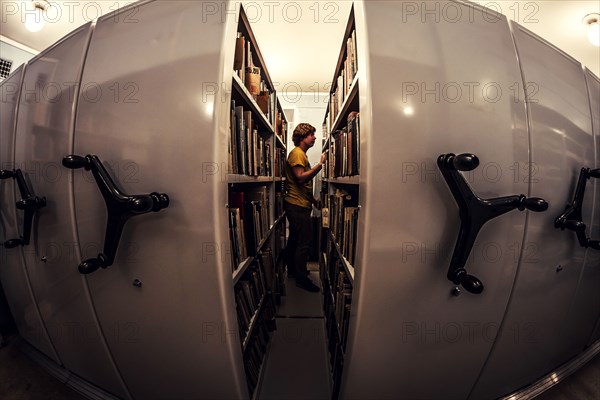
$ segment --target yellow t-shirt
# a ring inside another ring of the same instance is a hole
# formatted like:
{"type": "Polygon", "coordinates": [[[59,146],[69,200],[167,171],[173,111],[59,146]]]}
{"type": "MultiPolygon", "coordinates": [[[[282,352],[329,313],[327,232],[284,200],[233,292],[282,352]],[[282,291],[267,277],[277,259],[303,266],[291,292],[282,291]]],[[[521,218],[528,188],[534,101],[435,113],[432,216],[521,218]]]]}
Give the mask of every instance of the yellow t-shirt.
{"type": "Polygon", "coordinates": [[[286,167],[286,189],[287,193],[285,198],[285,202],[305,208],[312,209],[312,187],[311,180],[303,185],[298,184],[294,175],[293,176],[292,168],[296,166],[302,166],[305,172],[311,169],[311,167],[306,154],[301,147],[295,147],[288,156],[286,167]]]}

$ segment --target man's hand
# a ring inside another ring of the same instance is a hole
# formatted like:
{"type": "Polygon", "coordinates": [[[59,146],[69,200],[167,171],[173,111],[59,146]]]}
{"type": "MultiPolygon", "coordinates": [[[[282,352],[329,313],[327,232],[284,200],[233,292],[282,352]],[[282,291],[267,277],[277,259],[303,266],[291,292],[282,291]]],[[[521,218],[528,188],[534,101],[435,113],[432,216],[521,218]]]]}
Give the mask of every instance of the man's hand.
{"type": "Polygon", "coordinates": [[[325,153],[322,153],[320,161],[320,164],[324,164],[324,163],[327,158],[327,152],[323,152],[325,153]]]}

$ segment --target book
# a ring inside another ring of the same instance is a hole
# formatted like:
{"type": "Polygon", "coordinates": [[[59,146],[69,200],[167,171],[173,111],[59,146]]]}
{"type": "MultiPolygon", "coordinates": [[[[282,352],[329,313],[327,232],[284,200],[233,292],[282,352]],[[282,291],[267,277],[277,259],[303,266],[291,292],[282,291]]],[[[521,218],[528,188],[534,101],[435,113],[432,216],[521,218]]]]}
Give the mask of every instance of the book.
{"type": "Polygon", "coordinates": [[[255,100],[260,93],[260,87],[261,81],[260,68],[253,66],[247,66],[245,72],[246,77],[245,78],[245,84],[250,94],[255,100]]]}
{"type": "Polygon", "coordinates": [[[272,249],[268,248],[263,251],[261,257],[262,264],[264,269],[265,281],[265,285],[268,291],[274,289],[275,279],[275,270],[274,266],[273,255],[271,250],[272,249]]]}
{"type": "Polygon", "coordinates": [[[233,70],[239,71],[243,69],[244,65],[244,57],[245,39],[243,35],[238,31],[236,41],[234,57],[234,61],[233,70]]]}
{"type": "Polygon", "coordinates": [[[232,262],[232,269],[234,272],[238,268],[241,261],[241,247],[238,238],[238,233],[237,235],[238,228],[236,224],[235,210],[239,215],[239,210],[230,208],[228,214],[229,229],[230,241],[230,250],[232,262]]]}
{"type": "Polygon", "coordinates": [[[349,157],[349,175],[359,175],[359,162],[360,134],[360,124],[359,113],[355,111],[349,113],[347,123],[349,135],[349,144],[350,148],[349,157]]]}
{"type": "Polygon", "coordinates": [[[247,174],[247,146],[246,123],[244,120],[244,111],[243,106],[236,106],[235,111],[237,123],[237,128],[236,135],[238,139],[238,173],[243,174],[247,174]]]}
{"type": "Polygon", "coordinates": [[[253,126],[252,116],[252,112],[244,110],[243,114],[244,122],[245,135],[247,142],[247,170],[244,172],[248,175],[254,175],[255,155],[254,149],[255,147],[255,140],[253,126]]]}

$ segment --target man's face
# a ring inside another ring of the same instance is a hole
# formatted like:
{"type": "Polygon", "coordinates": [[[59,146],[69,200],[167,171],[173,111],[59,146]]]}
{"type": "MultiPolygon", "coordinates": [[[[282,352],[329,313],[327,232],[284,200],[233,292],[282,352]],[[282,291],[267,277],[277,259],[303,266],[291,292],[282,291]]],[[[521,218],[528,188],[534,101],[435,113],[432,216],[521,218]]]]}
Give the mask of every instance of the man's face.
{"type": "Polygon", "coordinates": [[[313,147],[316,141],[316,137],[314,133],[312,133],[305,137],[303,141],[306,145],[309,148],[313,147]]]}

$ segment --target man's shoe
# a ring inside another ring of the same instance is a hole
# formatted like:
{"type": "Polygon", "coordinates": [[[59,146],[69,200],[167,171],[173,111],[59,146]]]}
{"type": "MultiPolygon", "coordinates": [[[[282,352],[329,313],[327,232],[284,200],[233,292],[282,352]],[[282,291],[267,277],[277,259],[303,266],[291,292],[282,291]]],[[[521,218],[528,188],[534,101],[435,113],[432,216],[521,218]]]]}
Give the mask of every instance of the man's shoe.
{"type": "MultiPolygon", "coordinates": [[[[296,272],[292,271],[291,273],[288,269],[287,276],[290,277],[294,277],[296,276],[296,272]]],[[[310,274],[309,270],[308,272],[307,270],[305,275],[307,278],[310,274]]]]}
{"type": "Polygon", "coordinates": [[[310,292],[319,292],[320,288],[312,282],[309,278],[305,277],[303,278],[297,278],[296,281],[296,286],[306,290],[310,292]]]}

